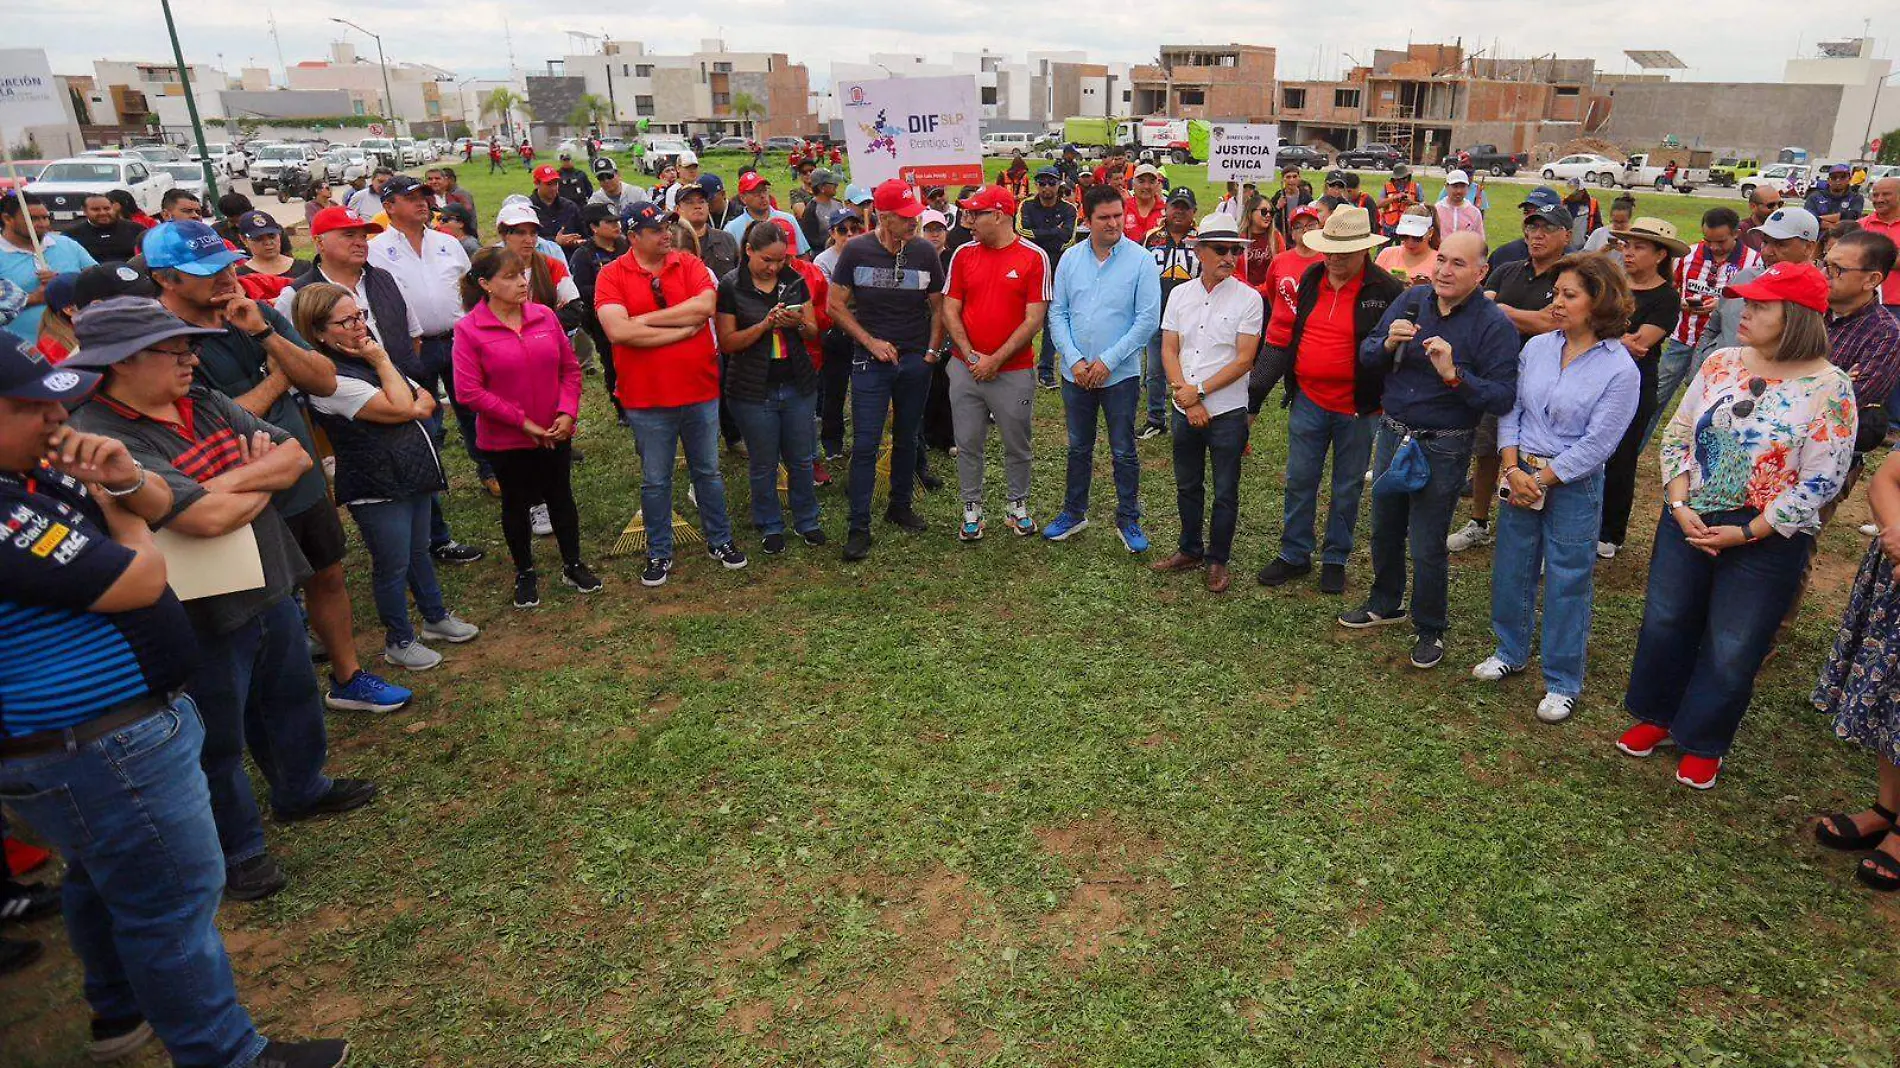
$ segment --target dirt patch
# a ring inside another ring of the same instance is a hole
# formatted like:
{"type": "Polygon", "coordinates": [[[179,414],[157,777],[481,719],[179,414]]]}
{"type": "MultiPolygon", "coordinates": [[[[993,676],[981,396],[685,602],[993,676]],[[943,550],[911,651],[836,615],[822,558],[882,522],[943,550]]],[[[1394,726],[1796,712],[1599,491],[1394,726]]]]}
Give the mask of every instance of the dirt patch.
{"type": "Polygon", "coordinates": [[[1813,556],[1810,589],[1825,594],[1840,594],[1851,588],[1858,573],[1861,562],[1861,556],[1850,557],[1826,552],[1816,552],[1813,556]]]}
{"type": "Polygon", "coordinates": [[[780,950],[806,926],[803,918],[787,914],[776,899],[770,899],[733,929],[718,954],[720,959],[730,963],[753,962],[764,960],[780,950]]]}
{"type": "Polygon", "coordinates": [[[1123,828],[1113,815],[1104,813],[1070,824],[1035,829],[1032,833],[1045,851],[1061,858],[1081,877],[1125,877],[1146,865],[1163,852],[1164,844],[1152,835],[1131,832],[1123,828]]]}
{"type": "Polygon", "coordinates": [[[1168,883],[1153,870],[1153,861],[1164,852],[1164,844],[1153,836],[1130,832],[1110,815],[1104,814],[1073,824],[1039,829],[1033,833],[1045,851],[1060,857],[1079,879],[1054,910],[1042,919],[1036,937],[1038,942],[1053,947],[1058,961],[1071,967],[1084,967],[1134,935],[1150,935],[1158,931],[1171,892],[1168,883]]]}
{"type": "Polygon", "coordinates": [[[1155,750],[1171,744],[1176,740],[1173,734],[1163,731],[1156,731],[1140,738],[1131,740],[1130,744],[1135,747],[1148,750],[1155,750]]]}

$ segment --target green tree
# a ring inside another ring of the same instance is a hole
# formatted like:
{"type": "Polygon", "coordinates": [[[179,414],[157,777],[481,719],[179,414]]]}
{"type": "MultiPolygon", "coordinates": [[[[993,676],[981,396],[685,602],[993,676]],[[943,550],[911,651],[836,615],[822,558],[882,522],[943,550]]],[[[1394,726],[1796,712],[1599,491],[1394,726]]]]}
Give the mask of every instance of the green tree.
{"type": "Polygon", "coordinates": [[[731,107],[734,115],[740,119],[742,123],[748,123],[756,117],[764,114],[764,110],[757,99],[748,92],[734,93],[731,99],[731,107]]]}
{"type": "Polygon", "coordinates": [[[569,125],[586,128],[599,127],[604,121],[612,118],[612,105],[605,97],[590,93],[581,96],[566,118],[569,125]]]}
{"type": "Polygon", "coordinates": [[[1877,157],[1877,162],[1881,164],[1900,164],[1900,127],[1880,135],[1881,147],[1877,157]]]}
{"type": "Polygon", "coordinates": [[[513,116],[517,111],[532,117],[532,113],[525,97],[505,87],[497,87],[482,98],[480,114],[483,118],[493,118],[501,125],[509,140],[513,140],[513,116]]]}

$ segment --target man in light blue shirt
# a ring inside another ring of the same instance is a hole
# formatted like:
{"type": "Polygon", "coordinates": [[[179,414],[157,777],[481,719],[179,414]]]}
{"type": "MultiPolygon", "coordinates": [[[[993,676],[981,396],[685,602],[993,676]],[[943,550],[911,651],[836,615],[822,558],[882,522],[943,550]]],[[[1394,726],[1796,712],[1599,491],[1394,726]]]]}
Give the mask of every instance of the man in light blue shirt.
{"type": "Polygon", "coordinates": [[[723,229],[742,245],[746,229],[754,220],[782,219],[789,223],[796,238],[798,255],[810,257],[810,245],[794,216],[784,211],[771,207],[771,183],[755,171],[742,176],[738,183],[739,199],[745,210],[726,225],[723,229]]]}
{"type": "Polygon", "coordinates": [[[10,192],[0,199],[0,278],[12,283],[28,294],[26,306],[5,328],[30,344],[37,343],[40,320],[44,312],[44,284],[57,274],[78,271],[96,264],[94,258],[76,241],[52,231],[48,210],[34,196],[10,192]],[[33,255],[33,235],[27,228],[30,224],[37,233],[46,266],[43,270],[33,255]]]}
{"type": "Polygon", "coordinates": [[[1150,542],[1139,524],[1139,465],[1134,424],[1141,385],[1141,360],[1160,320],[1160,278],[1154,256],[1123,234],[1124,201],[1112,186],[1100,184],[1083,195],[1083,216],[1091,238],[1069,248],[1056,269],[1048,326],[1058,357],[1068,435],[1066,492],[1063,511],[1045,527],[1044,538],[1061,542],[1088,524],[1087,513],[1098,412],[1107,425],[1117,498],[1116,526],[1121,539],[1131,554],[1146,551],[1150,542]]]}

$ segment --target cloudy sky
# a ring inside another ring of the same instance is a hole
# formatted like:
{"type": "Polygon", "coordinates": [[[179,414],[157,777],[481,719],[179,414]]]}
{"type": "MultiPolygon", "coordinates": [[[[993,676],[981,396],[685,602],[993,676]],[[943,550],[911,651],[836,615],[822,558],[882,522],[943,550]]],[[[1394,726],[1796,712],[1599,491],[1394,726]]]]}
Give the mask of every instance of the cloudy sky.
{"type": "MultiPolygon", "coordinates": [[[[597,0],[539,0],[525,5],[472,0],[408,0],[394,5],[341,2],[298,4],[282,0],[174,0],[186,55],[192,63],[268,66],[282,75],[265,8],[274,8],[283,57],[291,63],[322,57],[341,31],[373,59],[373,43],[328,21],[335,13],[381,33],[389,59],[428,62],[466,75],[500,76],[510,64],[502,23],[508,22],[516,66],[533,72],[570,50],[569,30],[643,41],[652,53],[695,51],[701,38],[723,37],[732,50],[783,51],[810,67],[814,86],[829,82],[829,61],[859,59],[870,52],[921,52],[935,59],[988,47],[1020,56],[1029,49],[1081,49],[1099,61],[1145,61],[1158,43],[1238,41],[1276,46],[1281,78],[1334,77],[1350,55],[1367,61],[1373,48],[1463,38],[1468,49],[1514,58],[1548,53],[1597,59],[1600,70],[1623,71],[1623,48],[1674,50],[1695,80],[1779,80],[1784,59],[1811,53],[1816,40],[1860,36],[1869,17],[1878,55],[1891,56],[1900,21],[1887,4],[1855,3],[1794,7],[1778,0],[1726,0],[1710,18],[1697,4],[1578,0],[1560,5],[1527,4],[1519,0],[1414,0],[1399,4],[1353,1],[1277,6],[1236,0],[1081,5],[1065,0],[1044,5],[1015,0],[961,0],[928,8],[938,29],[919,30],[910,5],[785,3],[781,0],[730,0],[721,7],[672,5],[683,14],[642,17],[597,0]]],[[[12,42],[46,49],[56,73],[90,73],[93,59],[166,60],[162,18],[153,0],[91,0],[80,15],[68,4],[16,4],[7,17],[12,42]]]]}

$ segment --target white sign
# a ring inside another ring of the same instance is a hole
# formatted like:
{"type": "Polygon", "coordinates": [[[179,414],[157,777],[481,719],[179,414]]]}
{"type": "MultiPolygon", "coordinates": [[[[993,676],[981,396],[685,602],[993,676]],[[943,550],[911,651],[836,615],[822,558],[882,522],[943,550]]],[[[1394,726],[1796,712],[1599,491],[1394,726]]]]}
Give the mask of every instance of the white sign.
{"type": "Polygon", "coordinates": [[[0,49],[0,131],[11,139],[21,139],[28,127],[63,125],[68,121],[59,86],[55,81],[45,52],[38,49],[0,49]]]}
{"type": "Polygon", "coordinates": [[[836,90],[845,129],[853,183],[868,186],[899,177],[914,185],[976,185],[984,182],[980,136],[981,110],[975,78],[967,75],[930,78],[897,78],[840,84],[836,90]]]}
{"type": "Polygon", "coordinates": [[[1260,184],[1270,181],[1274,175],[1278,136],[1278,124],[1247,124],[1214,122],[1210,124],[1208,150],[1208,180],[1213,183],[1253,181],[1260,184]]]}

